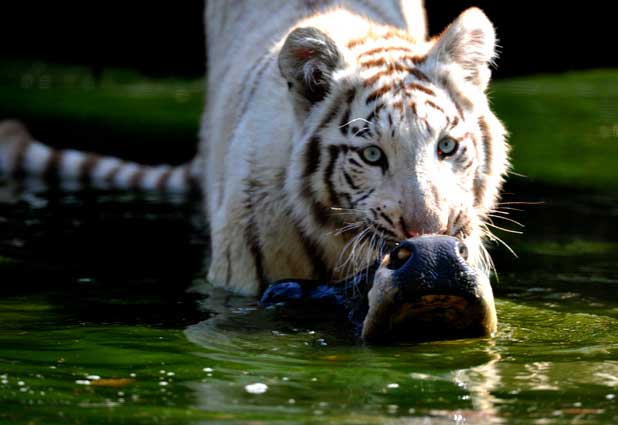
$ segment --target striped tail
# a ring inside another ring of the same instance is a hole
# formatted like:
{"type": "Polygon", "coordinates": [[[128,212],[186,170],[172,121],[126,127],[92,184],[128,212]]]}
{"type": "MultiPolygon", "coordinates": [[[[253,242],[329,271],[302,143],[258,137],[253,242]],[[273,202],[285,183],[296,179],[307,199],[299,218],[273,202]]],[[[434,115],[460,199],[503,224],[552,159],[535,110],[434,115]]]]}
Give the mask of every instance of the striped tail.
{"type": "Polygon", "coordinates": [[[2,121],[0,125],[0,176],[19,178],[24,177],[37,177],[43,179],[54,179],[84,182],[94,186],[109,189],[178,192],[188,192],[198,187],[200,169],[200,165],[197,157],[188,163],[177,166],[166,165],[152,166],[126,161],[119,158],[72,150],[57,150],[34,140],[25,127],[17,121],[2,121]]]}

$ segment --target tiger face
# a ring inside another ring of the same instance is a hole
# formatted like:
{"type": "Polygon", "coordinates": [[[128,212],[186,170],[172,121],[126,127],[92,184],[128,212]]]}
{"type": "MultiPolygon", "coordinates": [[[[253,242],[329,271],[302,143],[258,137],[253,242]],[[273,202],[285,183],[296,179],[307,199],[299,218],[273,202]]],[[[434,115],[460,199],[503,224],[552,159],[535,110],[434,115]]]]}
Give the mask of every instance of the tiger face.
{"type": "Polygon", "coordinates": [[[475,218],[474,179],[479,163],[474,143],[482,137],[477,123],[470,124],[459,113],[456,106],[444,88],[428,82],[422,85],[413,78],[405,76],[385,84],[393,84],[393,91],[379,100],[372,100],[375,90],[358,85],[348,93],[349,104],[334,121],[316,134],[323,142],[322,153],[327,159],[322,170],[324,195],[320,200],[343,218],[345,230],[364,232],[369,237],[374,235],[381,241],[392,243],[423,234],[441,234],[469,236],[472,222],[475,218]]]}
{"type": "Polygon", "coordinates": [[[507,149],[504,139],[504,128],[490,110],[485,92],[489,79],[489,67],[494,55],[495,37],[493,26],[479,9],[468,9],[440,37],[428,42],[416,42],[404,33],[393,29],[375,30],[365,36],[339,43],[316,28],[300,28],[291,33],[282,49],[279,60],[280,71],[287,81],[301,129],[297,146],[298,190],[314,225],[321,226],[326,233],[345,242],[344,255],[335,265],[347,274],[365,267],[399,241],[424,234],[440,234],[454,236],[465,241],[469,251],[469,262],[480,269],[486,269],[489,261],[482,244],[484,221],[496,202],[507,165],[507,149]]]}

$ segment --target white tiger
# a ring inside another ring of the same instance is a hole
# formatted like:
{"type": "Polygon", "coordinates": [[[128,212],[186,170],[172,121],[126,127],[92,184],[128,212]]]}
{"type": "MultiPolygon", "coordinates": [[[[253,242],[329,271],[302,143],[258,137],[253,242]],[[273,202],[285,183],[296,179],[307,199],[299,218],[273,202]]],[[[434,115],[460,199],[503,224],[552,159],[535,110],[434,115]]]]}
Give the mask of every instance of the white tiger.
{"type": "Polygon", "coordinates": [[[486,94],[495,47],[495,29],[481,10],[472,7],[461,14],[440,36],[427,40],[423,0],[356,0],[334,1],[305,0],[233,1],[208,1],[206,15],[208,70],[207,96],[202,125],[200,151],[197,159],[182,167],[147,167],[113,158],[71,151],[55,151],[31,139],[24,128],[14,122],[5,122],[0,129],[0,169],[10,174],[22,172],[41,176],[56,173],[65,178],[85,178],[123,188],[185,190],[191,180],[198,180],[203,189],[212,247],[208,281],[244,295],[260,294],[269,282],[285,278],[336,280],[366,266],[399,240],[422,234],[449,234],[464,240],[469,250],[469,262],[487,277],[489,259],[483,247],[484,221],[496,204],[508,163],[504,127],[491,111],[486,94]]]}

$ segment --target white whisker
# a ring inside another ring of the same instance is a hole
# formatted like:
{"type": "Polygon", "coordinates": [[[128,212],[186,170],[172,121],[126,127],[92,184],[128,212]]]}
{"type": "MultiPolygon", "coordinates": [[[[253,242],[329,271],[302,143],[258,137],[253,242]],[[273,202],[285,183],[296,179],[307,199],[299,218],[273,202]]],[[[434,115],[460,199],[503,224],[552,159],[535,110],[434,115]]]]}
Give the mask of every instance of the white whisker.
{"type": "Polygon", "coordinates": [[[494,234],[484,225],[482,229],[483,232],[490,240],[495,241],[503,245],[514,257],[518,258],[518,257],[514,250],[505,242],[494,234]]]}
{"type": "Polygon", "coordinates": [[[488,216],[493,218],[505,220],[505,221],[510,222],[522,228],[525,228],[525,226],[521,223],[513,219],[506,217],[500,215],[488,214],[488,216]]]}
{"type": "Polygon", "coordinates": [[[487,225],[499,230],[506,232],[520,235],[524,233],[521,231],[514,230],[501,227],[489,222],[488,221],[487,225]]]}
{"type": "Polygon", "coordinates": [[[355,118],[339,126],[338,128],[342,128],[351,124],[357,121],[359,121],[369,124],[371,123],[367,120],[363,118],[355,118]]]}

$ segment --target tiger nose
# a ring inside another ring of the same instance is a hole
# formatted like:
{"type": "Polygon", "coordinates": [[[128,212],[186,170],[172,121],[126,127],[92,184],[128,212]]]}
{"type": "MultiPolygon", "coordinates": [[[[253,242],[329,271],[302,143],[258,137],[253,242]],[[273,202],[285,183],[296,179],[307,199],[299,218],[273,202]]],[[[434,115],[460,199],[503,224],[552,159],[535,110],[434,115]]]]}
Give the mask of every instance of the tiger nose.
{"type": "Polygon", "coordinates": [[[407,220],[402,216],[399,221],[400,227],[402,231],[405,238],[414,238],[418,236],[420,236],[420,234],[416,228],[410,225],[411,220],[407,220]]]}
{"type": "Polygon", "coordinates": [[[408,218],[407,221],[404,217],[400,217],[400,227],[402,231],[405,238],[415,238],[422,235],[433,234],[445,234],[445,229],[441,228],[438,223],[433,223],[432,220],[428,220],[426,219],[422,225],[416,221],[408,218]]]}

